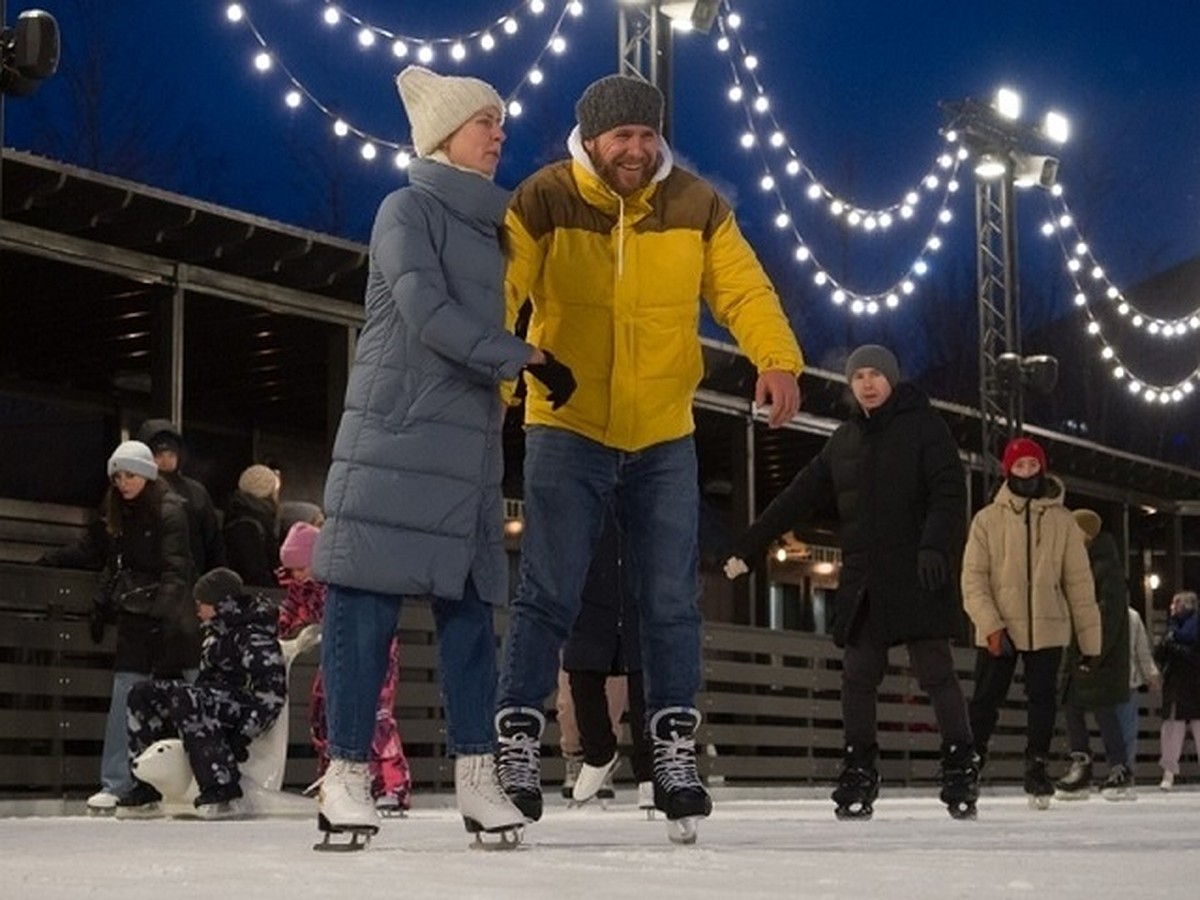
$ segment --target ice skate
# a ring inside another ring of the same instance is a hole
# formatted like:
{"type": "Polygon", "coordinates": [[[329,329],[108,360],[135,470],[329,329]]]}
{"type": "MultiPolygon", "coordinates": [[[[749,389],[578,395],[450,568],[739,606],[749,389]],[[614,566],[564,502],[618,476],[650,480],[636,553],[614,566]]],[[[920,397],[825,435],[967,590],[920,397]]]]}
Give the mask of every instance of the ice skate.
{"type": "Polygon", "coordinates": [[[1040,755],[1027,755],[1024,779],[1024,790],[1027,795],[1030,808],[1040,810],[1046,810],[1050,808],[1051,800],[1055,794],[1055,788],[1047,774],[1045,757],[1040,755]]]}
{"type": "Polygon", "coordinates": [[[162,795],[156,788],[142,781],[135,781],[135,787],[119,799],[116,805],[115,816],[120,819],[142,819],[161,818],[165,816],[162,806],[162,795]]]}
{"type": "Polygon", "coordinates": [[[109,816],[114,814],[120,798],[116,793],[111,792],[106,789],[102,789],[87,798],[86,805],[87,813],[92,816],[109,816]]]}
{"type": "Polygon", "coordinates": [[[652,821],[655,817],[656,808],[654,798],[654,786],[652,781],[643,781],[638,783],[637,788],[637,805],[639,810],[644,810],[647,821],[652,821]]]}
{"type": "Polygon", "coordinates": [[[946,804],[949,814],[956,819],[975,819],[977,814],[979,759],[973,748],[968,744],[945,743],[942,748],[941,788],[940,795],[941,801],[946,804]]]}
{"type": "Polygon", "coordinates": [[[1160,791],[1168,792],[1173,789],[1175,781],[1175,774],[1170,771],[1164,770],[1161,780],[1158,787],[1160,791]]]}
{"type": "Polygon", "coordinates": [[[698,820],[710,815],[712,808],[711,798],[701,782],[696,767],[695,734],[700,722],[700,711],[689,707],[669,707],[656,712],[650,720],[649,733],[653,743],[654,775],[653,787],[655,807],[666,814],[669,840],[679,844],[691,844],[696,841],[698,820]]]}
{"type": "Polygon", "coordinates": [[[490,754],[474,754],[457,757],[455,761],[455,781],[456,801],[466,829],[475,839],[471,849],[502,850],[516,849],[520,844],[526,819],[521,810],[516,807],[504,793],[497,778],[495,758],[490,754]],[[484,834],[497,836],[497,840],[484,841],[484,834]]]}
{"type": "Polygon", "coordinates": [[[573,797],[573,789],[583,764],[583,758],[582,753],[564,753],[564,778],[561,791],[563,799],[570,801],[573,797]]]}
{"type": "Polygon", "coordinates": [[[836,805],[835,814],[839,820],[869,820],[873,814],[873,804],[877,797],[879,780],[876,764],[878,745],[871,744],[862,747],[849,745],[845,748],[843,768],[838,778],[838,782],[831,796],[836,805]]]}
{"type": "Polygon", "coordinates": [[[612,776],[619,762],[619,757],[615,751],[610,760],[599,767],[583,762],[572,792],[573,805],[581,805],[595,798],[601,799],[602,806],[615,795],[612,786],[612,776]],[[604,796],[606,789],[608,796],[604,796]]]}
{"type": "Polygon", "coordinates": [[[1126,766],[1119,764],[1112,768],[1100,790],[1101,795],[1105,800],[1114,801],[1121,801],[1136,800],[1137,796],[1134,781],[1132,774],[1126,766]]]}
{"type": "Polygon", "coordinates": [[[320,783],[319,794],[318,828],[323,834],[323,840],[312,847],[318,851],[353,851],[365,849],[371,837],[379,831],[379,818],[370,794],[370,775],[368,763],[333,758],[320,783]],[[337,842],[332,840],[333,835],[349,834],[349,841],[337,842]]]}
{"type": "Polygon", "coordinates": [[[375,800],[375,807],[378,814],[384,818],[405,818],[409,806],[407,796],[402,796],[397,793],[380,794],[375,800]]]}
{"type": "Polygon", "coordinates": [[[1092,761],[1089,753],[1083,752],[1072,752],[1070,764],[1067,773],[1053,784],[1055,789],[1054,795],[1056,799],[1068,801],[1077,800],[1086,800],[1090,798],[1092,779],[1092,761]]]}
{"type": "Polygon", "coordinates": [[[496,770],[501,787],[512,802],[522,813],[529,823],[541,819],[543,802],[540,784],[540,755],[541,737],[545,719],[541,711],[528,707],[510,707],[500,711],[495,718],[498,745],[496,770]]]}
{"type": "Polygon", "coordinates": [[[202,790],[193,802],[194,812],[190,817],[213,821],[231,819],[246,818],[249,813],[242,802],[243,793],[238,783],[218,785],[202,790]]]}

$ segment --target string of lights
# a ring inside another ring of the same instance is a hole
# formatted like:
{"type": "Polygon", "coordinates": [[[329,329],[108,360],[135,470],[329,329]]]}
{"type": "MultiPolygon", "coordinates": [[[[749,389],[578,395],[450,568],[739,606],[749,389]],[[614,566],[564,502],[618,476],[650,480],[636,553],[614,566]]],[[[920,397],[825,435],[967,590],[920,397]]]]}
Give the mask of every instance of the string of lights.
{"type": "MultiPolygon", "coordinates": [[[[226,18],[232,24],[247,27],[258,47],[253,56],[253,68],[263,75],[279,70],[287,84],[282,101],[288,109],[297,110],[307,103],[328,119],[335,135],[340,138],[352,137],[360,141],[360,156],[369,163],[378,157],[380,148],[391,149],[396,167],[403,169],[411,162],[413,151],[410,143],[374,134],[357,125],[321,100],[275,52],[255,22],[244,1],[230,3],[226,8],[226,18]]],[[[436,59],[435,44],[451,43],[450,57],[459,63],[466,58],[466,51],[459,55],[454,48],[465,45],[459,40],[443,37],[421,38],[403,37],[367,23],[326,2],[322,16],[327,25],[338,25],[344,16],[359,26],[358,43],[363,50],[371,50],[377,43],[376,36],[385,35],[392,40],[391,48],[393,60],[403,60],[411,54],[424,65],[436,59]]],[[[579,18],[585,10],[581,0],[567,0],[531,66],[525,68],[521,78],[505,97],[506,111],[514,120],[525,112],[519,96],[527,86],[539,87],[545,80],[543,62],[547,55],[559,56],[566,52],[569,43],[562,33],[567,18],[579,18]]],[[[497,46],[489,28],[465,33],[477,39],[478,46],[486,52],[497,46]]],[[[511,28],[503,23],[516,23],[516,18],[511,14],[496,21],[505,34],[515,34],[520,27],[514,24],[511,28]]],[[[545,0],[529,0],[521,5],[539,15],[545,11],[545,0]]]]}
{"type": "Polygon", "coordinates": [[[794,252],[796,262],[813,267],[813,283],[827,293],[831,302],[855,315],[874,315],[885,309],[898,309],[902,299],[915,293],[918,280],[929,272],[929,257],[944,245],[943,231],[954,220],[950,205],[960,186],[957,177],[959,167],[968,154],[964,148],[953,146],[957,138],[952,132],[944,138],[951,147],[939,155],[933,169],[921,179],[920,188],[909,189],[899,204],[871,211],[834,195],[819,181],[788,140],[773,113],[765,90],[755,74],[759,62],[737,39],[742,65],[752,81],[753,91],[747,91],[732,53],[729,36],[742,24],[739,14],[732,12],[718,19],[717,50],[727,56],[732,84],[726,96],[741,106],[748,125],[738,141],[744,150],[757,149],[764,173],[759,180],[759,189],[772,194],[779,209],[773,220],[777,228],[789,230],[796,245],[794,252]],[[844,285],[822,265],[795,223],[795,217],[781,186],[787,180],[778,177],[764,146],[781,151],[785,158],[784,171],[791,180],[802,175],[810,182],[805,194],[809,201],[823,203],[830,217],[868,233],[888,230],[898,217],[902,221],[913,221],[922,193],[943,189],[932,224],[919,251],[900,277],[883,290],[858,292],[844,285]],[[759,124],[765,114],[772,130],[764,142],[759,124]]]}
{"type": "Polygon", "coordinates": [[[1155,383],[1134,373],[1128,362],[1105,335],[1104,325],[1093,308],[1092,300],[1096,290],[1101,290],[1105,301],[1112,305],[1118,315],[1135,327],[1164,338],[1180,337],[1200,329],[1200,317],[1195,313],[1183,319],[1169,321],[1147,316],[1134,310],[1120,291],[1110,282],[1077,230],[1060,189],[1049,194],[1052,218],[1042,228],[1043,234],[1057,239],[1066,264],[1065,268],[1075,290],[1074,303],[1083,310],[1087,322],[1085,332],[1100,344],[1100,357],[1108,366],[1112,377],[1125,382],[1130,393],[1150,403],[1164,405],[1181,402],[1191,396],[1200,382],[1200,363],[1184,377],[1171,384],[1155,383]],[[1092,278],[1091,291],[1084,278],[1092,278]],[[1090,266],[1084,264],[1083,259],[1089,260],[1090,266]]]}

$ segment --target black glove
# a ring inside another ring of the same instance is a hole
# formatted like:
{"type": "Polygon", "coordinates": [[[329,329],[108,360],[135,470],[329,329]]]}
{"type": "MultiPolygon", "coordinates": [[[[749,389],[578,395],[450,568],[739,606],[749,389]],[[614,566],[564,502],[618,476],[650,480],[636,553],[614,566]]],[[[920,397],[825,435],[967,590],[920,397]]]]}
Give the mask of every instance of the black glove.
{"type": "Polygon", "coordinates": [[[103,608],[98,605],[93,605],[88,621],[89,627],[89,634],[93,643],[99,644],[103,643],[107,622],[107,617],[103,608]]]}
{"type": "Polygon", "coordinates": [[[556,410],[568,401],[576,389],[576,382],[570,368],[560,362],[547,350],[541,350],[545,358],[545,363],[526,365],[527,371],[548,389],[547,398],[552,405],[552,409],[556,410]]]}
{"type": "Polygon", "coordinates": [[[919,549],[917,557],[917,565],[918,579],[922,588],[929,591],[937,590],[945,584],[947,577],[947,565],[945,556],[939,550],[929,549],[919,549]]]}

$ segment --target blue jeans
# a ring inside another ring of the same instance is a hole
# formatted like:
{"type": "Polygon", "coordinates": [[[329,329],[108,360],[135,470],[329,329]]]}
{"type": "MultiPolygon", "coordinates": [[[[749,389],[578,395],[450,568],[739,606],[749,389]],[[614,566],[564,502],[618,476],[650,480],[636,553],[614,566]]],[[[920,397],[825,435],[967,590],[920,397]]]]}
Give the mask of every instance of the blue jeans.
{"type": "MultiPolygon", "coordinates": [[[[1127,765],[1128,755],[1127,746],[1124,739],[1117,705],[1090,709],[1096,721],[1104,744],[1106,761],[1110,767],[1117,765],[1127,765]]],[[[1063,710],[1067,731],[1070,750],[1074,752],[1090,752],[1090,741],[1083,708],[1070,704],[1063,704],[1063,710]]]]}
{"type": "MultiPolygon", "coordinates": [[[[324,615],[322,642],[322,664],[326,695],[326,711],[330,757],[358,762],[369,761],[379,696],[390,658],[390,649],[404,597],[330,585],[324,615]]],[[[447,751],[449,756],[487,754],[495,752],[494,715],[496,684],[496,643],[492,611],[469,578],[462,599],[432,598],[438,643],[439,669],[447,730],[447,751]]]]}
{"type": "Polygon", "coordinates": [[[523,706],[540,709],[557,682],[560,651],[579,610],[582,589],[609,503],[614,499],[627,540],[629,566],[641,617],[641,638],[647,717],[663,707],[692,706],[700,683],[701,618],[699,612],[698,540],[699,496],[695,447],[691,436],[633,452],[619,451],[560,428],[534,427],[526,435],[524,473],[525,529],[523,533],[519,588],[512,607],[500,685],[500,708],[523,706]]]}

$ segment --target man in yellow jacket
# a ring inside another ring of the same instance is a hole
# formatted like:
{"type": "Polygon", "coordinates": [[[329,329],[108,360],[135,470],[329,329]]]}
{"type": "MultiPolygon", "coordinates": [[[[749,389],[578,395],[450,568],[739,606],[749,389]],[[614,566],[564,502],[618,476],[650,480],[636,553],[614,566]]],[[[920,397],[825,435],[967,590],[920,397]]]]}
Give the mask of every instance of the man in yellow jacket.
{"type": "Polygon", "coordinates": [[[984,756],[1020,657],[1024,663],[1024,689],[1028,702],[1025,789],[1033,806],[1044,809],[1055,792],[1045,768],[1057,714],[1057,680],[1064,649],[1075,635],[1083,668],[1101,652],[1101,620],[1083,533],[1064,504],[1065,490],[1061,481],[1048,473],[1045,451],[1035,441],[1021,436],[1007,442],[1002,463],[1005,479],[992,502],[973,517],[964,556],[961,579],[964,607],[974,626],[978,652],[973,699],[969,702],[969,714],[977,751],[984,756]]]}
{"type": "Polygon", "coordinates": [[[693,700],[700,683],[700,631],[697,534],[699,502],[692,402],[703,373],[699,333],[701,297],[719,324],[728,329],[759,372],[754,400],[770,407],[769,425],[778,428],[793,417],[801,404],[797,379],[804,360],[777,296],[724,200],[702,178],[677,167],[660,133],[664,100],[657,88],[637,78],[610,75],[589,86],[576,106],[578,125],[569,137],[570,158],[537,171],[516,190],[506,221],[509,259],[506,288],[510,321],[527,301],[533,306],[528,336],[571,372],[578,388],[565,404],[553,389],[529,380],[527,397],[521,583],[512,608],[499,693],[499,772],[505,789],[531,822],[541,817],[539,754],[543,702],[555,685],[560,650],[579,609],[580,593],[608,502],[614,498],[632,550],[629,561],[642,616],[647,727],[655,746],[655,804],[667,814],[675,840],[694,840],[694,821],[711,810],[711,802],[696,774],[694,736],[700,717],[693,700]]]}

